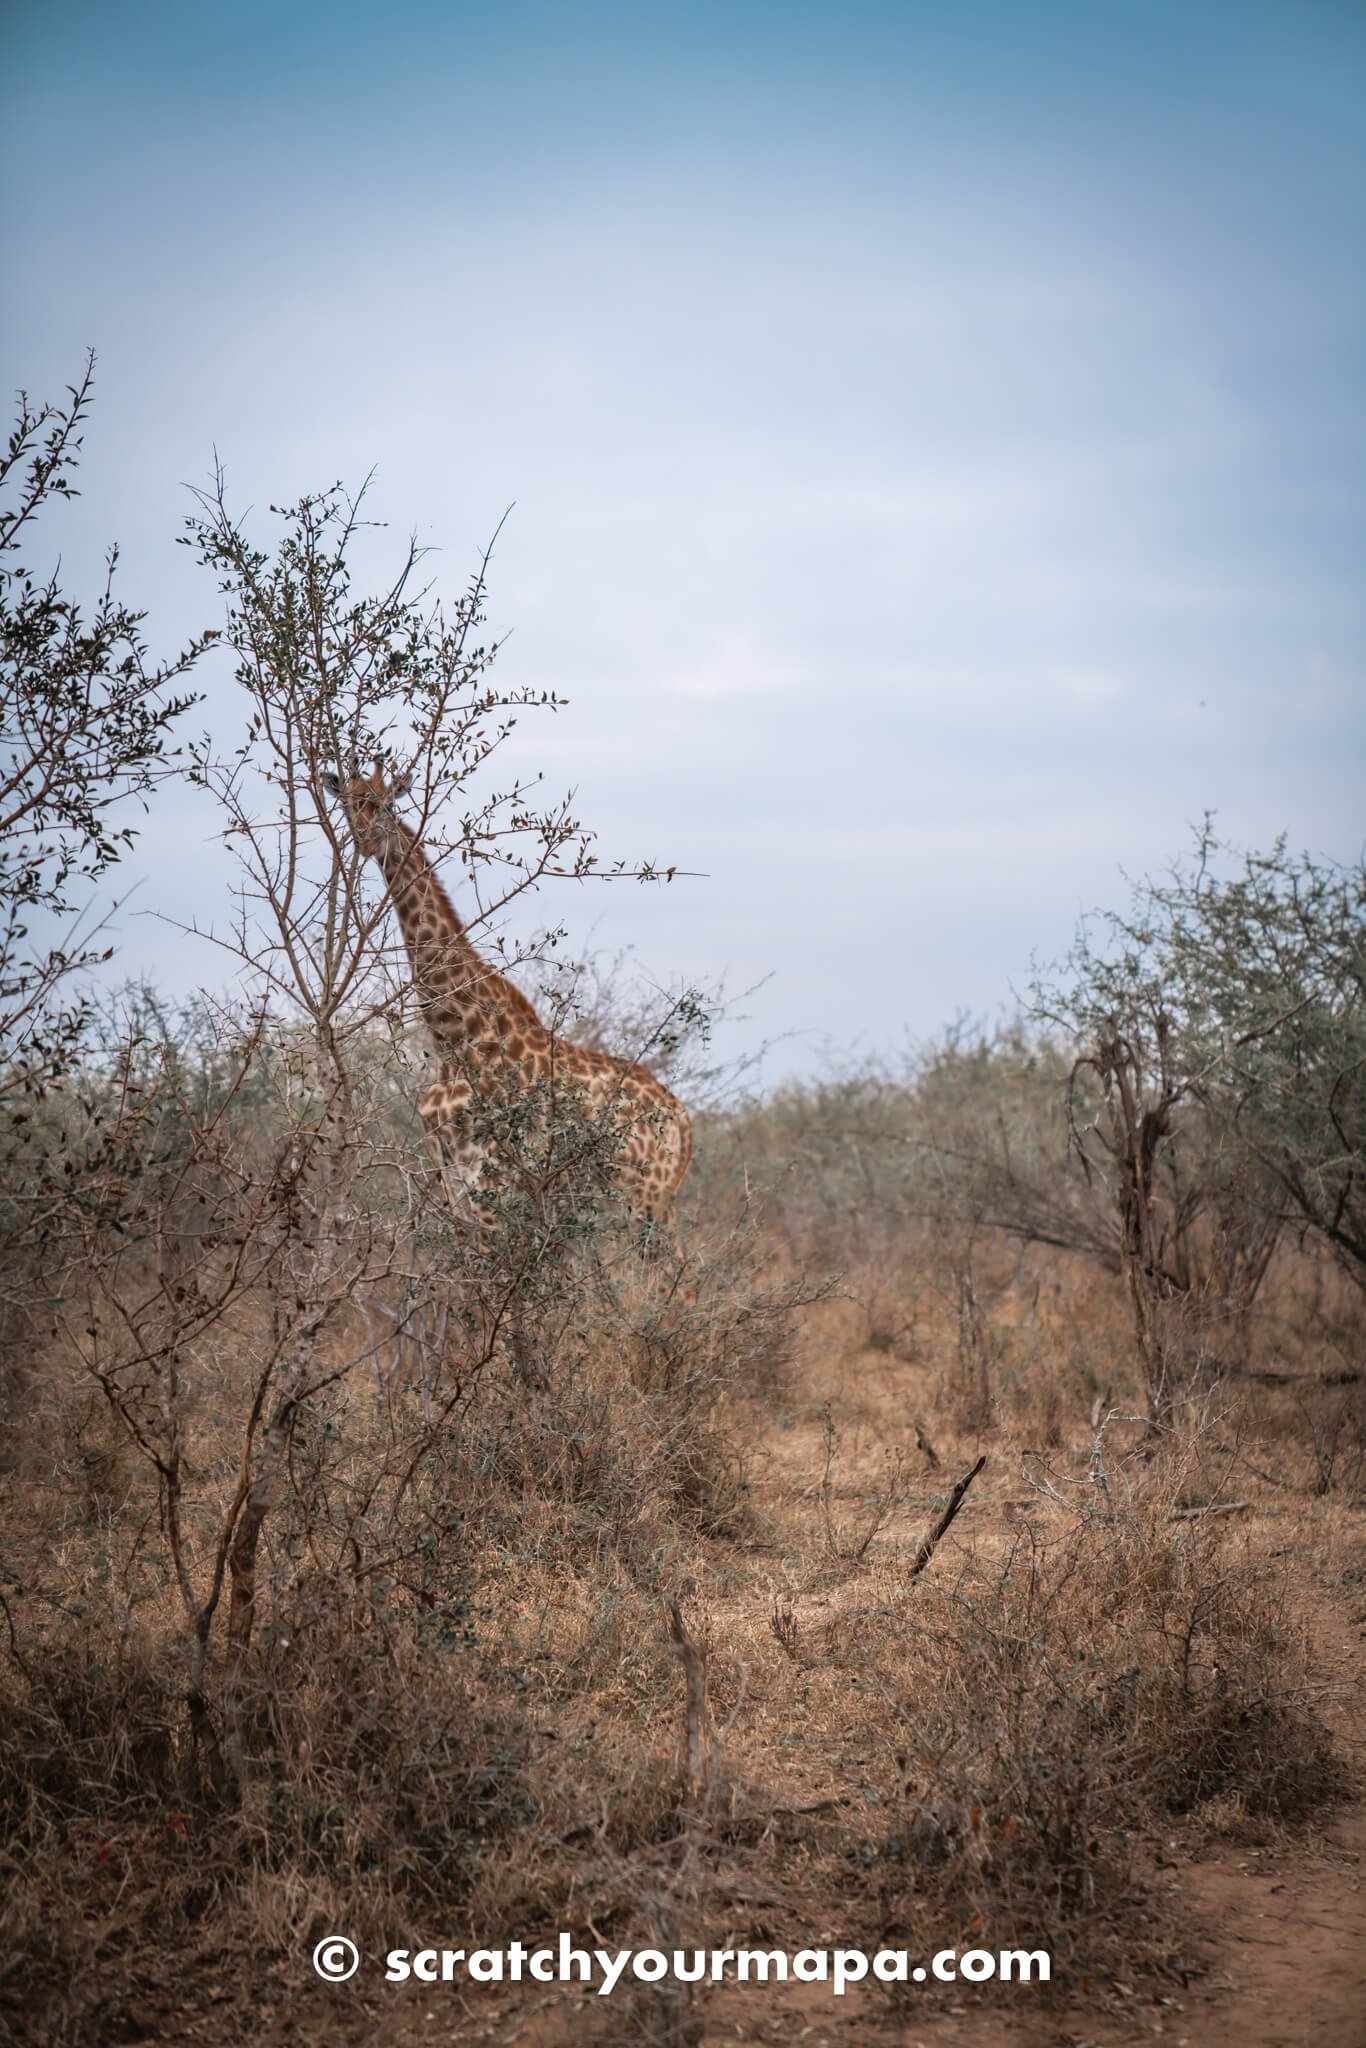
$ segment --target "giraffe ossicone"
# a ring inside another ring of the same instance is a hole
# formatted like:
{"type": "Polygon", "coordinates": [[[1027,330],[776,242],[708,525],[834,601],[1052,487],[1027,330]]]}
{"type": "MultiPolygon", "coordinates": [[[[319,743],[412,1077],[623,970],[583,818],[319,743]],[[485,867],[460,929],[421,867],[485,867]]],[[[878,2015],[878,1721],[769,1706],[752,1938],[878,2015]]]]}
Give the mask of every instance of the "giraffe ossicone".
{"type": "Polygon", "coordinates": [[[340,795],[359,852],[378,862],[402,930],[417,1004],[441,1065],[418,1109],[451,1206],[468,1217],[495,1185],[506,1164],[489,1133],[498,1126],[516,1126],[522,1110],[535,1128],[566,1115],[594,1133],[588,1151],[605,1155],[617,1192],[642,1221],[662,1222],[687,1171],[692,1151],[691,1121],[683,1104],[639,1062],[574,1044],[547,1027],[528,998],[480,955],[415,832],[396,815],[393,802],[408,786],[408,777],[386,778],[381,763],[369,776],[326,777],[327,785],[340,795]]]}

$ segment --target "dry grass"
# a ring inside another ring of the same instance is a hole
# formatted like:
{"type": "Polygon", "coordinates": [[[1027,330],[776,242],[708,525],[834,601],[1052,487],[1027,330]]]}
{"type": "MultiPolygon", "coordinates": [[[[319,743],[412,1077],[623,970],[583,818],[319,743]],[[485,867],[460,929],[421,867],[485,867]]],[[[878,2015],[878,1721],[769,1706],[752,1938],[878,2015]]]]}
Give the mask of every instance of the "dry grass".
{"type": "MultiPolygon", "coordinates": [[[[303,1951],[334,1928],[379,1952],[413,1937],[486,1943],[569,1930],[614,1943],[985,1945],[1051,1948],[1063,1982],[1175,1981],[1195,1963],[1163,1861],[1174,1829],[1286,1828],[1320,1812],[1348,1783],[1322,1722],[1308,1617],[1325,1584],[1350,1599],[1364,1434],[1359,1385],[1204,1378],[1166,1443],[1145,1439],[1122,1301],[1098,1265],[977,1230],[968,1251],[940,1225],[874,1213],[792,1142],[793,1103],[711,1127],[676,1253],[643,1263],[617,1250],[565,1266],[538,1309],[543,1377],[530,1386],[504,1358],[463,1387],[454,1356],[415,1367],[397,1349],[342,1378],[299,1417],[249,1652],[212,1640],[205,1691],[230,1770],[214,1778],[186,1709],[192,1658],[150,1470],[68,1355],[29,1357],[13,1380],[0,1624],[3,2010],[18,2040],[181,2039],[190,1980],[202,2039],[226,2038],[306,1992],[303,1951]],[[714,1739],[709,1786],[690,1797],[682,1766],[684,1684],[666,1607],[676,1597],[706,1658],[714,1739]],[[982,1451],[988,1467],[921,1578],[909,1561],[955,1479],[982,1451]],[[773,1193],[746,1226],[737,1152],[773,1193]],[[205,1986],[217,1986],[223,2021],[204,2021],[205,1986]],[[1240,1501],[1239,1513],[1172,1515],[1240,1501]]],[[[1309,1256],[1289,1249],[1268,1281],[1252,1361],[1319,1375],[1360,1339],[1350,1307],[1309,1256]]],[[[191,1540],[202,1545],[234,1465],[238,1362],[229,1330],[186,1362],[191,1540]]],[[[706,2001],[675,1987],[591,2010],[603,2039],[700,2039],[706,2001]]]]}

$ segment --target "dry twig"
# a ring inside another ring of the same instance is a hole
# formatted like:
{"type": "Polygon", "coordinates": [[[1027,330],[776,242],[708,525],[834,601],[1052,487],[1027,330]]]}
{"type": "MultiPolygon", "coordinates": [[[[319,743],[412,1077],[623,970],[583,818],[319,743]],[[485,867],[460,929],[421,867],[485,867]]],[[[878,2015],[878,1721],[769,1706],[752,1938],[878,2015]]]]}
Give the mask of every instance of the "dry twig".
{"type": "Polygon", "coordinates": [[[921,1543],[912,1562],[910,1577],[912,1583],[919,1577],[931,1559],[936,1548],[960,1510],[970,1487],[985,1465],[986,1458],[984,1453],[977,1460],[973,1467],[955,1484],[943,1513],[921,1543]]]}
{"type": "Polygon", "coordinates": [[[710,1775],[710,1748],[713,1732],[707,1696],[706,1650],[688,1634],[678,1600],[671,1596],[668,1602],[671,1636],[679,1652],[684,1669],[686,1692],[686,1764],[689,1796],[696,1802],[705,1793],[710,1775]]]}

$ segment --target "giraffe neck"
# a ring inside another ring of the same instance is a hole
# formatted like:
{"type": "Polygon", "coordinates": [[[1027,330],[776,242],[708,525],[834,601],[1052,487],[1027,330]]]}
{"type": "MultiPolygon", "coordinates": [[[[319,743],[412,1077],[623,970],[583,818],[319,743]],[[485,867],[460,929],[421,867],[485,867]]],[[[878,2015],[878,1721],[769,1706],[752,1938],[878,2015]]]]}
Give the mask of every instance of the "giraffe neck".
{"type": "Polygon", "coordinates": [[[414,988],[425,1023],[440,1056],[467,1059],[473,1051],[496,1059],[501,1048],[520,1052],[549,1037],[527,998],[480,956],[415,834],[396,819],[378,858],[404,935],[414,988]]]}

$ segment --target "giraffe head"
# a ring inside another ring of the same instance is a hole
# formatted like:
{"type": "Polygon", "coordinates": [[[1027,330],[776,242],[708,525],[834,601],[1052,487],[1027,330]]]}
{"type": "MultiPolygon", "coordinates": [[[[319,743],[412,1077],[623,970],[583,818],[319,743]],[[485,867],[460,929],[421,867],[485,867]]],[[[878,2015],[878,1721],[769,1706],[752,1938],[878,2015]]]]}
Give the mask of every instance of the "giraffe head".
{"type": "Polygon", "coordinates": [[[381,760],[369,776],[361,776],[358,764],[353,764],[353,772],[347,777],[327,772],[322,779],[329,789],[340,796],[358,847],[363,855],[380,859],[401,835],[393,811],[394,800],[409,788],[411,777],[405,773],[387,777],[381,760]]]}

